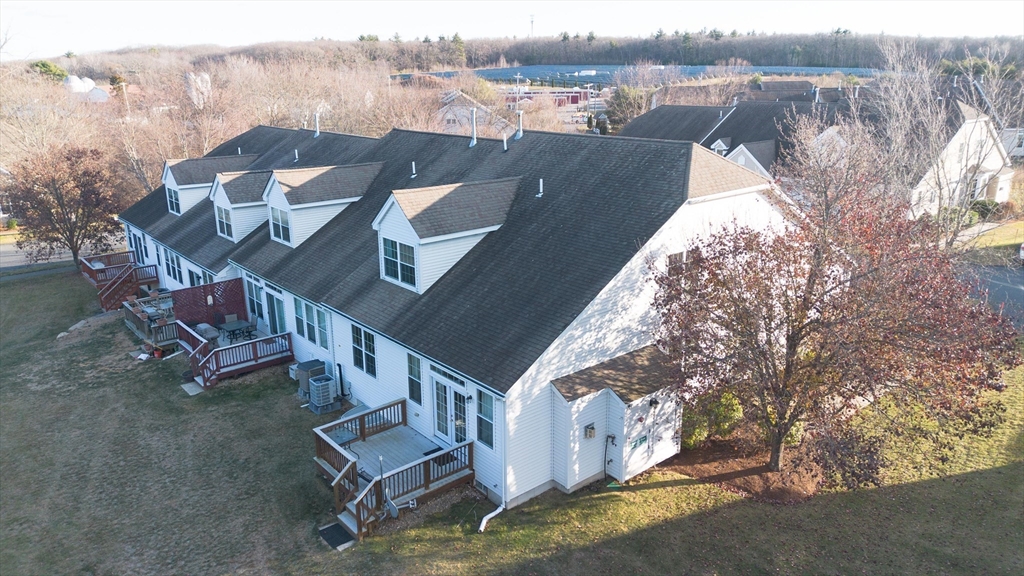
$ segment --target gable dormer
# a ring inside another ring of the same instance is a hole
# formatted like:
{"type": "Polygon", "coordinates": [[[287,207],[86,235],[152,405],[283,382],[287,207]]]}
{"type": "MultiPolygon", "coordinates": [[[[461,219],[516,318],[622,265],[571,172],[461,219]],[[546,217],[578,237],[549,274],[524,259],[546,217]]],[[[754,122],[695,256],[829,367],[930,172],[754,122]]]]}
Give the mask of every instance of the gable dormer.
{"type": "Polygon", "coordinates": [[[278,170],[272,171],[262,199],[267,205],[266,215],[270,222],[271,237],[276,241],[292,247],[298,246],[339,213],[362,197],[382,168],[383,162],[350,165],[278,170]]]}
{"type": "Polygon", "coordinates": [[[716,140],[713,144],[709,147],[717,154],[721,156],[726,156],[731,144],[731,138],[727,137],[716,140]]]}
{"type": "Polygon", "coordinates": [[[484,181],[394,191],[373,221],[373,227],[378,233],[378,254],[381,278],[421,294],[429,288],[490,232],[497,230],[504,222],[519,186],[520,177],[496,180],[484,181]]]}
{"type": "Polygon", "coordinates": [[[237,243],[265,221],[268,213],[264,196],[272,174],[268,169],[263,171],[235,172],[222,173],[217,175],[211,189],[210,198],[213,203],[218,235],[237,243]]]}
{"type": "Polygon", "coordinates": [[[166,190],[168,211],[174,214],[183,214],[210,195],[213,183],[218,173],[241,170],[257,159],[258,155],[237,155],[233,156],[207,157],[193,159],[167,160],[163,171],[162,182],[166,190]]]}

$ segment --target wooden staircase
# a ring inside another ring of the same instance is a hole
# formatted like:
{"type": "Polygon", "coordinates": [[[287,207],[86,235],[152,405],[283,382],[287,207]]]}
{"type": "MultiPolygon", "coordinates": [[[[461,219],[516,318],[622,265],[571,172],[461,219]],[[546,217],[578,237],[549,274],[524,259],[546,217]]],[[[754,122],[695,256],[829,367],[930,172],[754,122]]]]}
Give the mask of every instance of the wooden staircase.
{"type": "Polygon", "coordinates": [[[128,296],[137,293],[141,286],[146,285],[153,287],[159,283],[157,265],[139,266],[132,264],[127,265],[100,290],[99,297],[102,308],[107,311],[118,309],[128,296]]]}

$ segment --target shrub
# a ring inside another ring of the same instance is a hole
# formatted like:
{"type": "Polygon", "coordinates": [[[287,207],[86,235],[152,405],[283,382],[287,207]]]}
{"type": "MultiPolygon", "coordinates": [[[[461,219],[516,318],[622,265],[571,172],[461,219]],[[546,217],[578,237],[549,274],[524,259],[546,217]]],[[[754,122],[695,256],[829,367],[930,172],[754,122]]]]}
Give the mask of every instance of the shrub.
{"type": "Polygon", "coordinates": [[[708,420],[708,429],[710,434],[724,438],[728,436],[732,433],[743,416],[743,411],[739,401],[733,394],[726,392],[712,404],[709,409],[708,420]]]}
{"type": "Polygon", "coordinates": [[[701,414],[698,410],[684,408],[680,424],[680,441],[683,448],[690,449],[694,449],[700,446],[708,437],[708,420],[705,414],[701,414]]]}
{"type": "Polygon", "coordinates": [[[6,229],[11,230],[15,230],[18,226],[18,222],[16,218],[10,217],[7,221],[5,225],[6,229]]]}
{"type": "Polygon", "coordinates": [[[959,222],[963,228],[969,228],[977,224],[979,219],[979,213],[973,210],[964,211],[964,209],[952,207],[954,208],[941,208],[939,212],[935,217],[937,222],[942,223],[959,222]]]}
{"type": "Polygon", "coordinates": [[[998,215],[1000,204],[993,200],[975,200],[971,206],[971,210],[976,213],[981,220],[989,220],[991,216],[998,215]]]}

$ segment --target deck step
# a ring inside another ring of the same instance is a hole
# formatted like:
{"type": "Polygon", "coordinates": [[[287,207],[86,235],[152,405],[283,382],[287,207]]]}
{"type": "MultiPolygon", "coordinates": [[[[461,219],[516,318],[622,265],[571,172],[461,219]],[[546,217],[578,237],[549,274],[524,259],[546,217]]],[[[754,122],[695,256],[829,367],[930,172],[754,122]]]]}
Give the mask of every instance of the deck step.
{"type": "Polygon", "coordinates": [[[358,533],[356,519],[353,513],[344,510],[339,514],[337,516],[339,523],[353,538],[360,539],[360,535],[358,533]]]}
{"type": "Polygon", "coordinates": [[[325,460],[317,456],[313,458],[314,463],[327,475],[328,475],[330,483],[338,476],[339,472],[333,468],[333,466],[325,460]]]}

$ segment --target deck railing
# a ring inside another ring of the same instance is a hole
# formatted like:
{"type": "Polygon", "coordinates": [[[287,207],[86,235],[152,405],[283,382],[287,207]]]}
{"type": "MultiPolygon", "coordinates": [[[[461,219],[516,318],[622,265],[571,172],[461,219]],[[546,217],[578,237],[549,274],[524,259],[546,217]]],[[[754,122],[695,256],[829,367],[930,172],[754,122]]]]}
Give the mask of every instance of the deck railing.
{"type": "Polygon", "coordinates": [[[290,360],[293,358],[290,332],[251,341],[220,348],[207,352],[209,348],[207,343],[194,350],[190,358],[194,375],[201,376],[203,388],[213,387],[219,379],[290,360]]]}
{"type": "Polygon", "coordinates": [[[392,500],[397,500],[421,490],[428,493],[432,486],[443,484],[448,479],[464,471],[473,469],[473,441],[468,441],[437,453],[427,456],[400,468],[384,474],[383,479],[384,486],[392,500]]]}
{"type": "Polygon", "coordinates": [[[361,538],[369,533],[369,525],[371,521],[376,519],[377,512],[383,505],[383,498],[381,486],[380,477],[377,477],[369,483],[359,495],[355,499],[355,515],[357,535],[361,538]]]}
{"type": "Polygon", "coordinates": [[[102,307],[106,310],[114,310],[133,292],[137,290],[140,285],[158,282],[157,265],[148,265],[146,266],[127,266],[99,292],[99,296],[102,307]]]}
{"type": "Polygon", "coordinates": [[[96,286],[102,288],[127,266],[135,265],[135,256],[133,250],[114,253],[81,257],[81,272],[96,286]]]}
{"type": "Polygon", "coordinates": [[[178,340],[184,344],[190,352],[190,354],[199,348],[202,344],[206,344],[207,340],[202,337],[180,320],[176,320],[175,323],[177,327],[178,340]]]}

